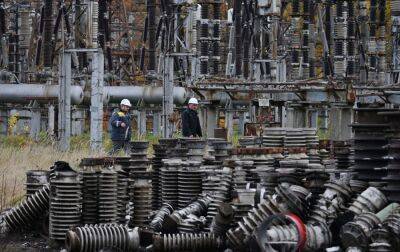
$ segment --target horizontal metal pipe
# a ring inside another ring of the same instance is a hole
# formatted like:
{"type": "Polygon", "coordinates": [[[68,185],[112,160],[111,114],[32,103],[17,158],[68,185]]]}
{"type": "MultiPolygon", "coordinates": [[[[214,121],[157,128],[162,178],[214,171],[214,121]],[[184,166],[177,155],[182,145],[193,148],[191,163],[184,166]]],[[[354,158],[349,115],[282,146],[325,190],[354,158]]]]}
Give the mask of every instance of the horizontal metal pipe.
{"type": "MultiPolygon", "coordinates": [[[[39,102],[47,102],[53,100],[57,100],[59,92],[59,85],[30,84],[0,84],[0,102],[21,103],[28,103],[32,100],[36,100],[39,102]]],[[[71,86],[71,103],[76,105],[82,103],[83,99],[83,90],[81,86],[71,86]]]]}
{"type": "MultiPolygon", "coordinates": [[[[27,103],[32,100],[36,100],[40,102],[45,102],[58,99],[59,85],[29,84],[0,84],[0,102],[21,103],[27,103]]],[[[104,103],[113,102],[118,103],[125,98],[129,99],[131,102],[136,103],[141,99],[148,104],[161,104],[163,99],[163,87],[129,86],[105,86],[104,88],[103,99],[104,103]]],[[[90,97],[83,97],[91,95],[87,93],[84,94],[82,86],[71,86],[71,103],[75,105],[81,104],[85,101],[90,101],[90,97]]],[[[182,104],[186,101],[187,95],[185,88],[181,87],[174,87],[173,95],[175,104],[182,104]]]]}
{"type": "MultiPolygon", "coordinates": [[[[109,102],[119,102],[125,98],[129,99],[131,102],[135,103],[142,99],[145,103],[150,104],[161,104],[163,99],[163,87],[139,86],[104,86],[104,92],[109,98],[109,102]]],[[[173,92],[174,104],[182,104],[186,101],[187,95],[186,89],[182,87],[174,87],[173,92]]]]}

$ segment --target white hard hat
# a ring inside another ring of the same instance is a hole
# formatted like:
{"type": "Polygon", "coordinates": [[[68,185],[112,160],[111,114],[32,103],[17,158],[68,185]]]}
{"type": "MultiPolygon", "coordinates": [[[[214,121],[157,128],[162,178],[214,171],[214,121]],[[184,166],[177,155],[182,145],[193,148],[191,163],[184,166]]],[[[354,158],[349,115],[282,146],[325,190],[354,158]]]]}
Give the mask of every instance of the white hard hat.
{"type": "Polygon", "coordinates": [[[198,100],[197,99],[193,97],[194,98],[190,98],[188,104],[198,104],[198,100]]]}
{"type": "Polygon", "coordinates": [[[124,105],[130,107],[132,106],[129,100],[127,99],[123,99],[120,104],[120,105],[124,105]]]}

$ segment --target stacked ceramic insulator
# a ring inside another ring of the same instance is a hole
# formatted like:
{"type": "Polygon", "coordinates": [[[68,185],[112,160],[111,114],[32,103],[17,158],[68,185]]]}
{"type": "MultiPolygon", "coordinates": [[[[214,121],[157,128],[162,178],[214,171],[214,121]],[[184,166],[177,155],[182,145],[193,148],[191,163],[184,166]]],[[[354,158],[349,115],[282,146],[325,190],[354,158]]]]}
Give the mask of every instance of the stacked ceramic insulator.
{"type": "Polygon", "coordinates": [[[286,134],[286,129],[284,128],[265,128],[263,132],[262,143],[262,145],[266,147],[270,147],[274,148],[275,147],[279,147],[279,148],[284,146],[284,138],[286,134]]]}
{"type": "Polygon", "coordinates": [[[352,193],[352,198],[355,200],[358,196],[359,195],[369,187],[367,186],[369,186],[367,182],[358,180],[351,179],[349,182],[349,185],[351,189],[352,193]]]}
{"type": "Polygon", "coordinates": [[[336,10],[336,16],[334,20],[334,66],[335,76],[339,78],[343,78],[346,76],[347,58],[347,19],[348,15],[347,8],[347,1],[339,1],[335,4],[337,5],[336,10]]]}
{"type": "Polygon", "coordinates": [[[310,221],[313,222],[327,223],[329,225],[336,219],[338,215],[344,211],[348,203],[351,198],[351,189],[347,184],[343,183],[330,182],[325,185],[325,190],[318,198],[316,204],[312,208],[310,216],[310,221]]]}
{"type": "Polygon", "coordinates": [[[261,139],[259,137],[255,136],[244,136],[239,139],[239,143],[240,147],[245,147],[243,148],[252,147],[256,147],[260,145],[261,141],[261,139]]]}
{"type": "Polygon", "coordinates": [[[148,160],[147,155],[149,144],[149,142],[145,141],[132,141],[134,142],[130,142],[131,149],[131,153],[130,155],[131,157],[129,163],[130,161],[130,166],[132,166],[132,161],[141,160],[148,160]]]}
{"type": "Polygon", "coordinates": [[[126,216],[128,215],[127,206],[129,202],[129,172],[121,169],[117,169],[117,209],[118,223],[121,224],[126,224],[127,221],[126,216]]]}
{"type": "MultiPolygon", "coordinates": [[[[286,133],[284,139],[284,146],[286,150],[285,151],[286,153],[290,152],[291,149],[304,149],[304,154],[307,145],[306,132],[304,132],[302,128],[286,128],[286,133]]],[[[303,157],[306,158],[306,155],[303,157]]]]}
{"type": "Polygon", "coordinates": [[[347,222],[342,228],[340,234],[341,241],[343,248],[358,247],[364,250],[368,248],[369,243],[372,232],[373,229],[378,226],[381,222],[379,218],[373,213],[369,212],[365,212],[356,216],[353,221],[347,222]]]}
{"type": "Polygon", "coordinates": [[[26,197],[28,198],[32,195],[36,193],[38,191],[43,188],[44,185],[48,184],[48,171],[40,170],[30,170],[26,172],[26,197]]]}
{"type": "Polygon", "coordinates": [[[211,202],[212,198],[207,196],[201,198],[191,203],[185,207],[178,210],[174,211],[171,215],[165,216],[165,220],[164,223],[167,223],[166,226],[163,226],[163,231],[164,229],[168,232],[177,232],[180,227],[182,231],[183,230],[188,231],[196,229],[195,223],[200,224],[196,221],[201,219],[201,226],[205,225],[206,220],[204,217],[211,202]],[[195,220],[191,224],[185,221],[189,219],[195,220]]]}
{"type": "Polygon", "coordinates": [[[117,208],[118,224],[127,224],[127,218],[129,215],[128,207],[129,203],[129,173],[130,157],[117,157],[114,161],[114,167],[117,172],[117,208]]]}
{"type": "Polygon", "coordinates": [[[387,158],[389,159],[388,164],[386,167],[387,172],[387,176],[382,179],[387,182],[386,186],[382,189],[390,201],[400,202],[400,172],[399,174],[400,166],[400,113],[398,109],[395,110],[377,113],[386,117],[385,120],[390,122],[390,130],[387,135],[388,139],[388,143],[387,147],[388,151],[388,155],[387,158]]]}
{"type": "Polygon", "coordinates": [[[133,195],[131,201],[133,204],[133,211],[131,214],[130,225],[134,227],[141,226],[141,227],[145,226],[149,223],[149,219],[152,209],[152,199],[151,195],[152,190],[151,179],[151,174],[142,174],[133,176],[134,181],[133,190],[133,195]]]}
{"type": "Polygon", "coordinates": [[[218,163],[215,159],[215,151],[213,143],[219,140],[218,138],[208,138],[206,141],[203,158],[203,164],[208,165],[217,165],[218,163]]]}
{"type": "Polygon", "coordinates": [[[346,170],[350,168],[352,164],[351,163],[350,149],[350,145],[345,142],[335,142],[334,145],[334,155],[336,164],[336,168],[342,170],[346,170]]]}
{"type": "Polygon", "coordinates": [[[117,174],[113,167],[107,167],[103,168],[99,174],[99,178],[98,201],[98,223],[102,224],[113,223],[117,222],[118,215],[117,197],[118,193],[117,180],[118,179],[117,174]]]}
{"type": "Polygon", "coordinates": [[[301,34],[299,30],[300,24],[300,2],[298,1],[293,1],[292,16],[291,20],[290,39],[291,42],[290,45],[291,60],[290,67],[290,79],[293,80],[299,80],[302,74],[300,74],[300,67],[301,45],[301,34]]]}
{"type": "MultiPolygon", "coordinates": [[[[279,225],[272,227],[266,231],[267,241],[266,246],[267,246],[265,251],[285,251],[287,248],[289,251],[296,250],[296,246],[299,239],[299,232],[296,226],[292,225],[279,225]]],[[[330,246],[332,239],[332,235],[330,231],[328,226],[324,223],[316,223],[312,224],[308,223],[304,226],[306,233],[306,239],[303,249],[305,251],[317,251],[322,250],[330,246]]]]}
{"type": "Polygon", "coordinates": [[[335,160],[331,159],[329,150],[324,149],[320,149],[319,151],[319,155],[321,162],[325,169],[334,169],[335,167],[335,160]]]}
{"type": "Polygon", "coordinates": [[[4,213],[4,218],[5,222],[0,223],[0,231],[3,235],[5,232],[31,228],[35,221],[43,215],[49,208],[49,196],[50,192],[49,185],[44,185],[43,188],[36,192],[36,193],[25,199],[17,206],[9,210],[4,213]]]}
{"type": "Polygon", "coordinates": [[[204,151],[205,153],[206,142],[205,140],[197,139],[186,139],[185,143],[188,150],[187,156],[188,160],[194,161],[198,161],[202,162],[203,161],[204,151]]]}
{"type": "Polygon", "coordinates": [[[235,170],[237,167],[239,171],[241,169],[245,171],[245,179],[246,183],[251,183],[256,181],[258,179],[254,176],[256,175],[254,172],[255,167],[254,166],[254,161],[250,160],[236,160],[235,163],[235,170]]]}
{"type": "Polygon", "coordinates": [[[201,162],[197,161],[186,161],[183,166],[178,172],[178,205],[180,209],[186,206],[200,195],[202,190],[202,173],[200,169],[201,162]]]}
{"type": "Polygon", "coordinates": [[[152,159],[152,186],[153,194],[152,192],[153,202],[153,210],[158,210],[162,205],[161,187],[160,174],[160,170],[163,165],[162,160],[165,159],[170,158],[173,153],[174,149],[178,142],[178,139],[168,138],[163,138],[159,140],[159,144],[153,144],[154,156],[152,159]]]}
{"type": "Polygon", "coordinates": [[[351,212],[355,215],[358,215],[365,212],[377,213],[380,210],[387,205],[387,199],[383,193],[381,191],[374,187],[369,187],[359,195],[358,196],[352,203],[348,209],[351,212]]]}
{"type": "Polygon", "coordinates": [[[303,218],[305,218],[308,211],[305,196],[307,189],[296,186],[287,187],[281,186],[276,187],[276,194],[273,196],[268,196],[266,200],[258,204],[257,206],[247,213],[247,216],[242,219],[237,227],[228,231],[227,235],[230,246],[235,249],[243,249],[246,243],[257,226],[262,222],[272,215],[280,213],[291,212],[303,218]]]}
{"type": "Polygon", "coordinates": [[[388,252],[393,251],[397,251],[395,247],[392,244],[393,239],[392,234],[387,228],[380,228],[372,230],[370,239],[371,241],[369,245],[368,250],[370,252],[377,252],[386,251],[388,252]]]}
{"type": "Polygon", "coordinates": [[[303,128],[302,130],[304,131],[306,139],[307,154],[309,158],[309,163],[312,164],[318,164],[320,163],[320,159],[318,154],[319,144],[318,136],[316,135],[317,131],[315,128],[303,128]]]}
{"type": "Polygon", "coordinates": [[[255,204],[255,199],[256,189],[237,189],[233,191],[232,195],[233,199],[231,203],[232,206],[234,210],[235,215],[234,216],[234,223],[236,224],[243,219],[254,206],[255,204]]]}
{"type": "Polygon", "coordinates": [[[153,231],[157,232],[161,232],[162,230],[162,228],[165,218],[173,213],[174,209],[170,204],[165,203],[157,212],[150,223],[149,226],[153,231]]]}
{"type": "Polygon", "coordinates": [[[270,195],[274,194],[275,190],[275,188],[278,184],[278,174],[273,166],[258,166],[255,170],[255,171],[260,179],[260,186],[265,190],[265,194],[270,195]]]}
{"type": "Polygon", "coordinates": [[[212,198],[211,202],[207,211],[207,223],[210,224],[213,218],[217,213],[219,205],[224,202],[228,201],[230,197],[231,179],[231,171],[229,168],[219,169],[206,169],[207,167],[202,166],[202,170],[204,173],[202,185],[202,195],[208,195],[212,198]]]}
{"type": "Polygon", "coordinates": [[[230,165],[230,167],[233,167],[232,177],[233,181],[233,188],[234,190],[247,188],[246,187],[247,182],[246,179],[246,172],[240,164],[241,164],[242,161],[240,160],[230,160],[229,162],[234,165],[230,165]]]}
{"type": "Polygon", "coordinates": [[[393,251],[398,251],[400,248],[400,242],[398,238],[399,236],[400,238],[400,207],[396,207],[398,208],[393,209],[392,213],[383,221],[383,228],[385,228],[390,234],[390,239],[392,245],[393,243],[393,251]]]}
{"type": "Polygon", "coordinates": [[[50,239],[56,242],[63,243],[65,239],[67,231],[72,227],[79,225],[81,218],[81,192],[80,181],[77,173],[72,171],[61,172],[55,171],[53,176],[50,180],[50,203],[49,234],[50,239]]]}
{"type": "Polygon", "coordinates": [[[114,168],[115,160],[103,158],[86,158],[81,160],[80,166],[81,166],[80,176],[82,181],[82,220],[84,224],[95,224],[99,223],[103,224],[108,223],[115,223],[117,220],[118,185],[117,180],[117,174],[114,168]]]}
{"type": "Polygon", "coordinates": [[[329,175],[330,174],[325,171],[325,167],[320,164],[309,164],[305,175],[306,177],[307,186],[312,193],[314,198],[315,198],[325,190],[324,185],[329,179],[329,175]]]}
{"type": "Polygon", "coordinates": [[[387,168],[388,158],[387,160],[388,151],[386,147],[388,143],[385,131],[390,127],[390,126],[378,112],[386,111],[386,109],[370,108],[359,108],[355,110],[356,123],[352,125],[354,132],[353,142],[354,156],[354,165],[352,169],[356,174],[356,179],[368,182],[373,186],[381,188],[385,182],[381,179],[387,176],[387,168]]]}
{"type": "Polygon", "coordinates": [[[187,138],[180,138],[176,143],[176,144],[168,157],[169,158],[178,158],[183,160],[184,161],[188,159],[188,154],[189,150],[186,145],[186,142],[187,138]]]}
{"type": "Polygon", "coordinates": [[[162,203],[160,192],[161,191],[160,170],[163,165],[161,160],[167,158],[167,153],[166,155],[167,150],[166,146],[159,144],[154,144],[153,147],[154,152],[154,156],[151,161],[152,165],[152,187],[153,193],[152,191],[153,203],[153,209],[159,209],[162,203]]]}
{"type": "Polygon", "coordinates": [[[217,214],[214,217],[210,226],[210,232],[215,234],[218,237],[225,237],[226,233],[231,226],[234,216],[234,211],[231,205],[227,203],[220,203],[217,210],[218,210],[217,214]]]}
{"type": "Polygon", "coordinates": [[[148,219],[152,208],[152,193],[151,174],[148,172],[150,163],[147,157],[148,142],[144,141],[139,141],[135,142],[131,142],[131,156],[129,170],[129,183],[130,209],[130,219],[129,224],[133,226],[144,226],[148,223],[148,219]]]}
{"type": "Polygon", "coordinates": [[[164,159],[163,162],[163,166],[161,169],[160,175],[161,193],[162,204],[168,203],[174,208],[178,206],[178,171],[181,170],[182,164],[182,160],[178,159],[164,159]]]}
{"type": "Polygon", "coordinates": [[[199,233],[202,231],[206,224],[206,220],[204,216],[201,216],[199,217],[195,215],[188,215],[178,223],[178,231],[181,233],[199,233]]]}
{"type": "Polygon", "coordinates": [[[223,246],[223,242],[215,237],[215,235],[208,233],[195,234],[189,233],[183,234],[156,234],[153,236],[154,246],[154,251],[166,251],[164,252],[171,251],[169,252],[178,251],[193,251],[191,250],[200,251],[206,251],[215,249],[219,249],[223,246]]]}
{"type": "Polygon", "coordinates": [[[356,11],[356,6],[357,1],[348,1],[348,15],[347,24],[348,28],[347,33],[347,71],[346,73],[347,77],[354,78],[358,78],[358,71],[357,71],[359,66],[357,60],[358,53],[357,46],[357,24],[358,26],[356,11]]]}
{"type": "Polygon", "coordinates": [[[278,183],[282,183],[297,184],[299,185],[302,184],[302,180],[304,176],[305,172],[305,169],[307,169],[309,164],[308,160],[300,159],[294,159],[294,155],[293,154],[290,158],[288,157],[281,161],[279,161],[280,168],[276,169],[276,171],[279,175],[278,176],[278,183]]]}
{"type": "Polygon", "coordinates": [[[284,149],[280,147],[265,147],[256,149],[249,151],[251,152],[243,157],[246,159],[248,159],[253,161],[255,166],[261,166],[265,165],[277,167],[279,166],[279,161],[284,160],[285,156],[283,155],[283,151],[284,149]]]}
{"type": "Polygon", "coordinates": [[[73,227],[66,235],[66,242],[65,244],[68,251],[102,251],[111,248],[121,251],[134,251],[139,250],[140,240],[138,228],[130,229],[126,226],[122,225],[105,224],[101,225],[86,225],[83,227],[73,227]]]}
{"type": "Polygon", "coordinates": [[[82,183],[82,220],[83,224],[94,224],[98,223],[98,200],[99,178],[98,173],[101,168],[96,165],[82,164],[87,159],[83,159],[81,163],[82,167],[80,172],[82,183]]]}
{"type": "Polygon", "coordinates": [[[214,149],[214,153],[215,161],[219,163],[217,164],[221,164],[229,157],[229,153],[228,153],[231,148],[231,144],[224,140],[217,140],[212,143],[214,149]]]}

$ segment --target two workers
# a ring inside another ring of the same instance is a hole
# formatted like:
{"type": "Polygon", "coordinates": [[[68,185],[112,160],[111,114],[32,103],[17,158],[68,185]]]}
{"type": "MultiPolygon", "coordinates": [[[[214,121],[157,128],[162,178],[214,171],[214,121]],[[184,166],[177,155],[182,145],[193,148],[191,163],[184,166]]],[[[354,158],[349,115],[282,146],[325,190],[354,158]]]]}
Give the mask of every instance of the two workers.
{"type": "MultiPolygon", "coordinates": [[[[130,148],[129,144],[131,137],[131,117],[129,111],[132,106],[128,99],[123,99],[120,104],[119,110],[113,113],[110,119],[111,131],[111,138],[113,145],[110,154],[114,154],[120,150],[124,150],[128,154],[130,148]]],[[[202,133],[199,118],[197,112],[198,104],[198,100],[195,98],[190,98],[188,104],[187,108],[183,111],[182,116],[182,135],[185,137],[202,137],[202,133]]]]}

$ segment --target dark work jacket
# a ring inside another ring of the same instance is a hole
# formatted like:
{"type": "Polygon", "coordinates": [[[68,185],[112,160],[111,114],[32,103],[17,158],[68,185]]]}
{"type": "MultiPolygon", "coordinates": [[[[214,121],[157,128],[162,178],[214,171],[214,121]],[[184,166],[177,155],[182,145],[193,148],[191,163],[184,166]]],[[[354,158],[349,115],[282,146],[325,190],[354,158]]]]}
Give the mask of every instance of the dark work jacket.
{"type": "Polygon", "coordinates": [[[195,137],[202,137],[202,135],[200,123],[199,118],[196,111],[186,108],[182,113],[182,133],[184,137],[188,137],[192,135],[195,137]]]}
{"type": "Polygon", "coordinates": [[[117,111],[112,114],[112,115],[110,119],[111,131],[111,140],[116,141],[130,141],[131,137],[131,117],[129,113],[126,113],[121,111],[117,111]],[[120,126],[123,121],[126,125],[127,126],[123,127],[120,126]]]}

